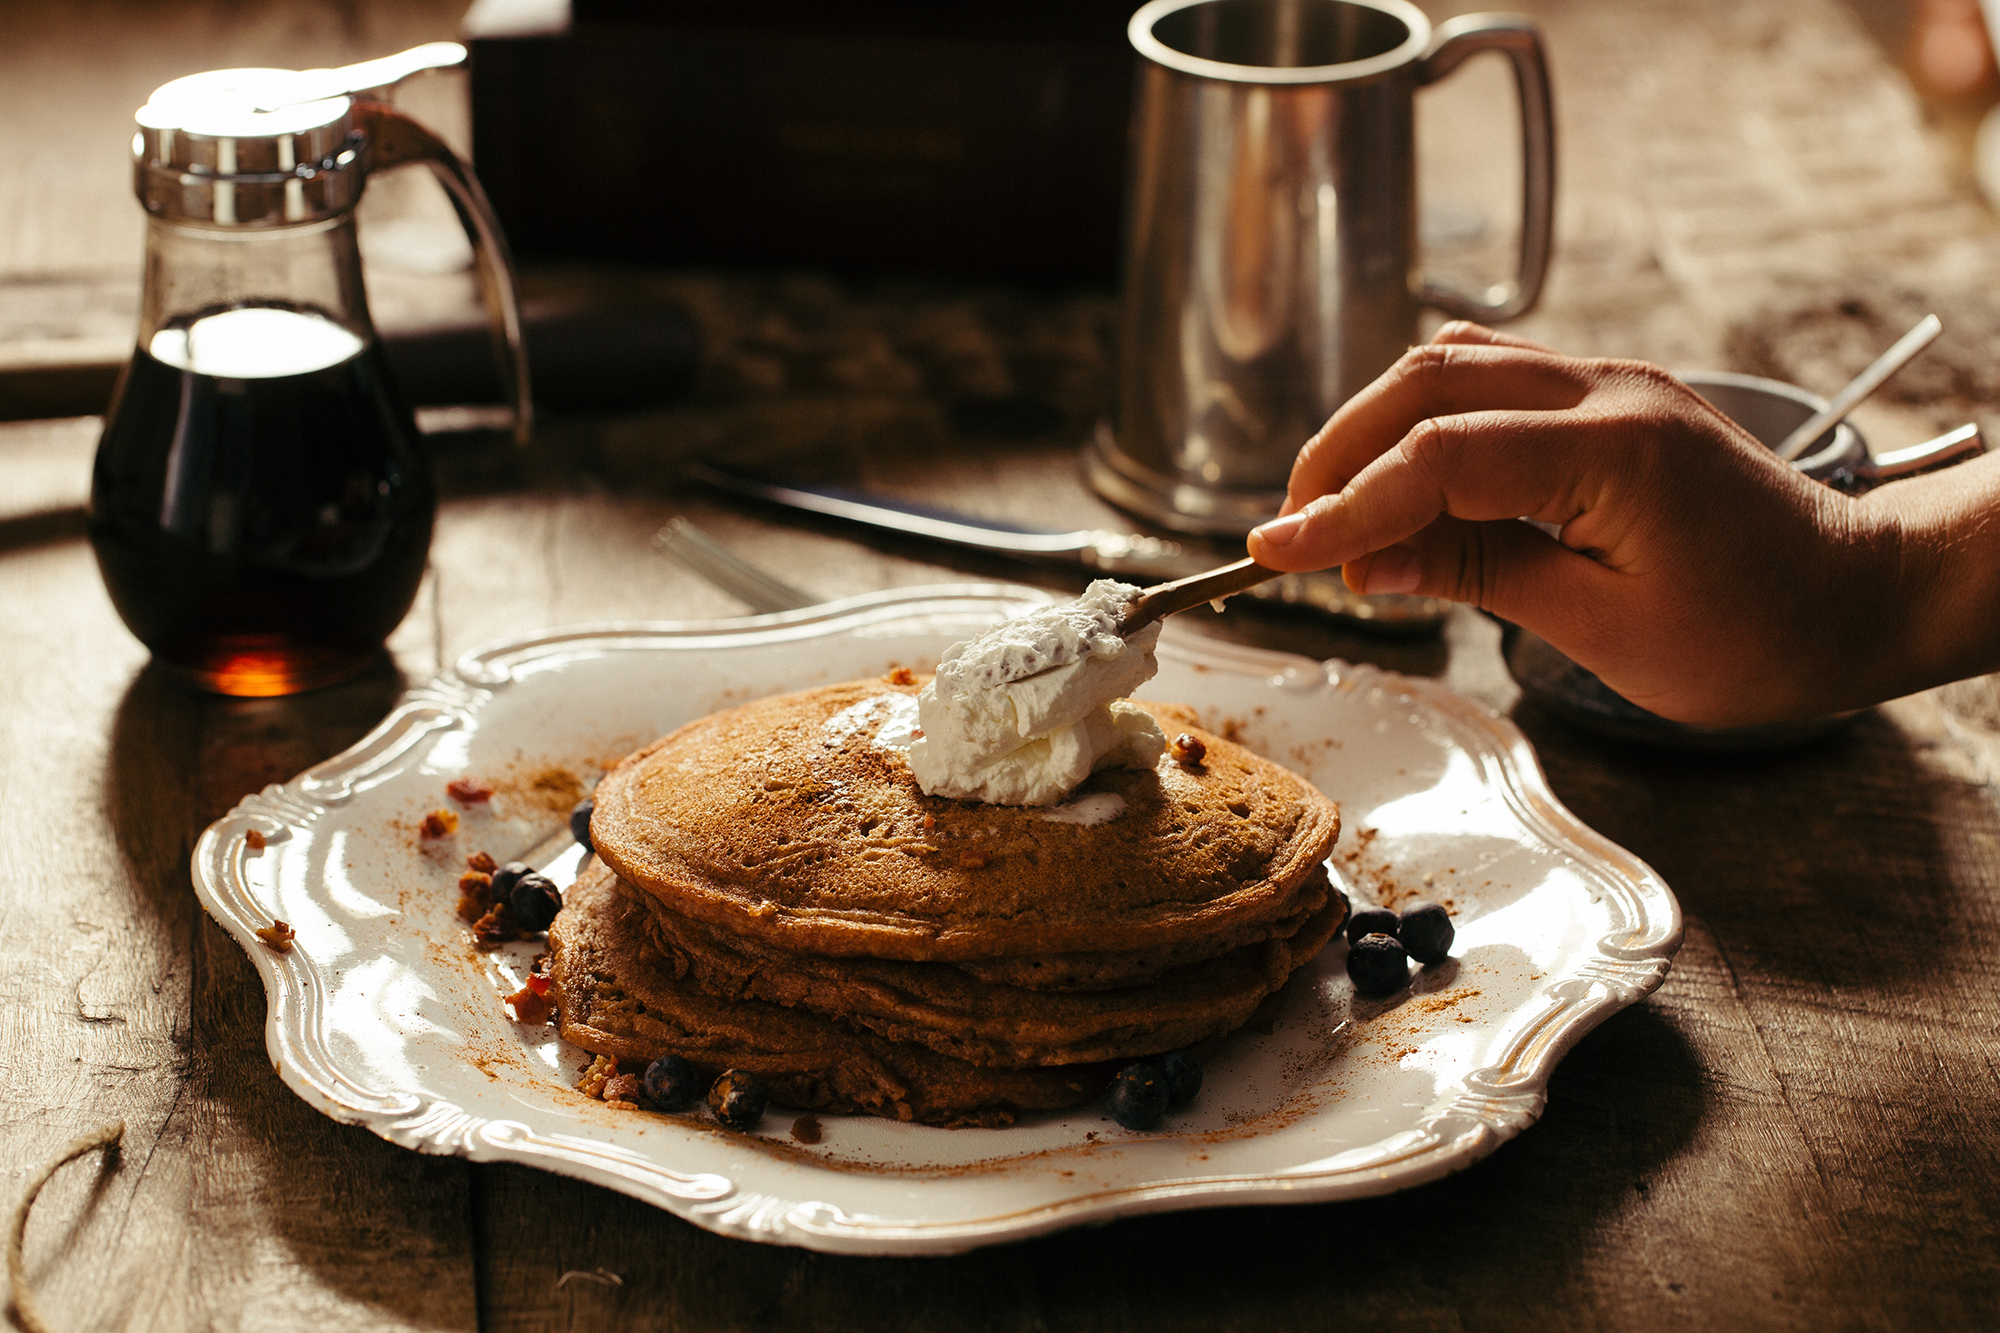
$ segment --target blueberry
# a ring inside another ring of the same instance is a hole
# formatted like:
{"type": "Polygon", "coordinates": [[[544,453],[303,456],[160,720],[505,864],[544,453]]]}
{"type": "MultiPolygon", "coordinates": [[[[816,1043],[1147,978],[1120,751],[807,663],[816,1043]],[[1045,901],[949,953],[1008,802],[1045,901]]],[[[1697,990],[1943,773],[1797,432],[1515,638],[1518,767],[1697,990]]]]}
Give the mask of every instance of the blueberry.
{"type": "Polygon", "coordinates": [[[572,808],[569,817],[569,828],[574,839],[589,853],[594,853],[594,847],[591,840],[590,827],[591,816],[594,810],[594,799],[587,797],[572,808]]]}
{"type": "Polygon", "coordinates": [[[532,872],[532,867],[522,861],[509,861],[493,872],[491,890],[496,901],[507,901],[516,883],[524,876],[532,872]]]}
{"type": "Polygon", "coordinates": [[[1193,1100],[1202,1086],[1203,1071],[1199,1062],[1185,1050],[1176,1050],[1157,1057],[1157,1062],[1165,1077],[1168,1089],[1168,1103],[1170,1107],[1180,1107],[1193,1100]]]}
{"type": "Polygon", "coordinates": [[[1400,924],[1397,914],[1387,908],[1370,906],[1362,908],[1351,915],[1345,927],[1345,933],[1350,944],[1358,941],[1366,935],[1376,933],[1388,935],[1393,939],[1398,936],[1400,924]]]}
{"type": "Polygon", "coordinates": [[[1438,903],[1425,902],[1414,905],[1403,912],[1400,919],[1401,929],[1399,938],[1412,959],[1425,966],[1441,963],[1448,957],[1455,935],[1455,929],[1445,908],[1438,903]]]}
{"type": "Polygon", "coordinates": [[[697,1069],[681,1057],[669,1054],[653,1061],[645,1070],[643,1084],[647,1098],[657,1109],[674,1112],[685,1110],[701,1098],[704,1091],[704,1080],[697,1069]]]}
{"type": "Polygon", "coordinates": [[[1106,1107],[1115,1121],[1125,1129],[1149,1130],[1159,1124],[1168,1105],[1170,1097],[1167,1077],[1158,1064],[1143,1061],[1127,1065],[1113,1077],[1105,1097],[1106,1107]]]}
{"type": "Polygon", "coordinates": [[[538,873],[530,871],[516,880],[506,900],[517,924],[527,931],[542,931],[547,929],[563,905],[562,895],[551,880],[538,873]]]}
{"type": "Polygon", "coordinates": [[[769,1099],[768,1092],[755,1076],[741,1070],[728,1070],[718,1077],[708,1091],[707,1102],[717,1119],[728,1128],[745,1131],[754,1127],[764,1115],[769,1099]]]}
{"type": "Polygon", "coordinates": [[[1367,995],[1389,995],[1402,988],[1407,983],[1407,956],[1400,942],[1386,934],[1377,932],[1366,934],[1350,945],[1347,963],[1349,975],[1358,992],[1367,995]]]}

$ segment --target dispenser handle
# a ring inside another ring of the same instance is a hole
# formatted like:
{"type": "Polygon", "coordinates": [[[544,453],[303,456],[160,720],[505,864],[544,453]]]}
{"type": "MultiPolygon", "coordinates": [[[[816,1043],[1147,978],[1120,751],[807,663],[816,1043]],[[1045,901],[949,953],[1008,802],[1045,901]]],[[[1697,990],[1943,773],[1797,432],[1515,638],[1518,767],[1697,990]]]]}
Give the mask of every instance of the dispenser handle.
{"type": "Polygon", "coordinates": [[[1492,322],[1508,321],[1529,311],[1537,301],[1547,271],[1552,241],[1555,152],[1552,95],[1545,51],[1538,26],[1524,16],[1497,13],[1464,15],[1441,24],[1419,67],[1418,80],[1424,86],[1444,78],[1471,56],[1487,50],[1499,50],[1513,66],[1519,96],[1523,142],[1523,191],[1520,254],[1515,280],[1494,286],[1481,297],[1425,281],[1420,296],[1421,302],[1457,317],[1492,322]]]}
{"type": "Polygon", "coordinates": [[[529,370],[515,286],[513,261],[497,219],[483,189],[467,164],[428,128],[384,102],[357,97],[354,109],[367,137],[370,171],[418,161],[430,167],[452,200],[473,246],[503,391],[514,403],[514,439],[520,446],[528,443],[533,425],[529,370]]]}
{"type": "Polygon", "coordinates": [[[456,42],[432,42],[389,56],[330,69],[299,71],[287,82],[276,82],[266,88],[255,109],[268,112],[303,103],[341,96],[368,96],[377,90],[390,89],[412,75],[426,70],[447,68],[465,62],[467,49],[456,42]]]}

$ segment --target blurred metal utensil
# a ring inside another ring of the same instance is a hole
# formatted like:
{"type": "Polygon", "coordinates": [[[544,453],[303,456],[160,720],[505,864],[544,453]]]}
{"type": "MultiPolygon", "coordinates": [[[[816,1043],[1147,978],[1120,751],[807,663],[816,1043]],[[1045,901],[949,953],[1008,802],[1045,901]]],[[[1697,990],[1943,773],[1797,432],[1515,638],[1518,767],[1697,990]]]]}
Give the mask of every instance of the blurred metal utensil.
{"type": "Polygon", "coordinates": [[[683,516],[676,516],[652,536],[653,549],[674,559],[694,573],[747,604],[755,613],[764,614],[793,610],[816,604],[821,600],[771,574],[721,545],[683,516]]]}
{"type": "MultiPolygon", "coordinates": [[[[1042,564],[1078,566],[1138,583],[1177,579],[1209,570],[1217,555],[1170,540],[1100,529],[1052,532],[1027,529],[909,504],[870,494],[772,480],[709,462],[696,462],[687,469],[689,478],[731,494],[843,520],[902,537],[915,537],[1042,564]]],[[[1413,635],[1436,633],[1450,611],[1449,601],[1410,595],[1363,595],[1347,588],[1338,569],[1278,576],[1249,590],[1249,595],[1263,601],[1300,606],[1390,634],[1413,635]]]]}
{"type": "Polygon", "coordinates": [[[1836,394],[1824,410],[1805,421],[1783,440],[1774,452],[1780,460],[1789,461],[1796,459],[1816,440],[1846,417],[1850,411],[1899,371],[1942,332],[1942,323],[1935,314],[1929,314],[1836,394]]]}

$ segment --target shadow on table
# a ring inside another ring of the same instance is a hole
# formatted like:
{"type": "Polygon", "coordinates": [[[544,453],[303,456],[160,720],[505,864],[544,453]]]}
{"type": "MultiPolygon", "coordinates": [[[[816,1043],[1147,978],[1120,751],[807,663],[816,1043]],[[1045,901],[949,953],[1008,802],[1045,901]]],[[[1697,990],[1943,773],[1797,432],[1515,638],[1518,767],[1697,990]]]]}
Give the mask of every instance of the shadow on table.
{"type": "MultiPolygon", "coordinates": [[[[1992,1123],[1997,1110],[1991,1025],[1981,1014],[1992,971],[1994,788],[1978,754],[1943,730],[1931,700],[1870,709],[1832,737],[1787,751],[1743,757],[1643,754],[1589,742],[1522,714],[1557,792],[1586,821],[1651,862],[1678,895],[1688,922],[1687,944],[1656,1005],[1697,1038],[1717,1094],[1710,1152],[1688,1166],[1711,1194],[1663,1223],[1723,1236],[1740,1273],[1763,1273],[1758,1289],[1794,1283],[1825,1310],[1870,1310],[1889,1327],[1973,1326],[1978,1302],[1965,1274],[1990,1274],[1994,1243],[1992,1123]],[[1842,1219],[1835,1229],[1814,1220],[1820,1213],[1842,1219]]],[[[1718,1289],[1730,1280],[1683,1259],[1676,1277],[1718,1289]]],[[[1712,1301],[1711,1324],[1734,1322],[1712,1301]]]]}
{"type": "Polygon", "coordinates": [[[313,1287],[378,1307],[396,1323],[465,1327],[472,1321],[464,1169],[455,1161],[418,1156],[320,1116],[279,1081],[265,1049],[265,991],[243,949],[200,911],[187,866],[198,833],[243,796],[290,777],[355,742],[391,709],[405,684],[386,654],[370,672],[341,686],[284,699],[230,699],[188,691],[150,664],[134,678],[114,717],[105,786],[106,812],[142,914],[151,913],[157,930],[186,941],[189,1012],[175,1027],[184,1087],[140,1187],[168,1196],[153,1200],[152,1215],[185,1220],[183,1255],[199,1279],[181,1285],[195,1299],[241,1300],[261,1272],[283,1271],[267,1296],[285,1305],[313,1287]],[[271,1269],[274,1245],[287,1251],[298,1267],[271,1269]]]}
{"type": "Polygon", "coordinates": [[[1524,702],[1513,716],[1534,744],[1557,795],[1589,825],[1648,861],[1675,891],[1689,917],[1705,924],[1734,971],[1746,978],[1815,983],[1833,990],[1918,992],[1939,984],[1958,965],[1983,966],[1962,923],[1971,887],[1954,881],[1942,838],[1989,828],[1992,796],[1977,780],[1956,780],[1930,756],[1937,744],[1906,732],[1885,709],[1868,710],[1828,738],[1762,754],[1690,754],[1654,750],[1596,739],[1524,702]]]}
{"type": "Polygon", "coordinates": [[[12,515],[0,518],[0,554],[10,554],[54,545],[82,538],[86,533],[85,513],[82,506],[12,515]]]}

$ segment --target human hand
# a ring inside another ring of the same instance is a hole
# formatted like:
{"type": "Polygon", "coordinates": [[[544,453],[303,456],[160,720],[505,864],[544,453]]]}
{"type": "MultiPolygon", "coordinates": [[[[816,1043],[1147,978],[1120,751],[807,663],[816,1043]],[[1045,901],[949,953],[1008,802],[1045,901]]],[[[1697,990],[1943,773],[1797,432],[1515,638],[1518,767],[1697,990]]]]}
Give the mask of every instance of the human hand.
{"type": "Polygon", "coordinates": [[[1271,569],[1309,570],[1341,565],[1356,591],[1416,593],[1468,602],[1534,631],[1631,701],[1674,720],[1713,725],[1749,724],[1853,708],[1899,693],[1908,664],[1893,659],[1913,567],[1895,507],[1858,501],[1806,478],[1664,370],[1633,361],[1573,358],[1470,324],[1452,323],[1343,406],[1298,455],[1281,516],[1250,534],[1249,554],[1271,569]],[[1559,539],[1517,519],[1552,524],[1559,539]]]}

